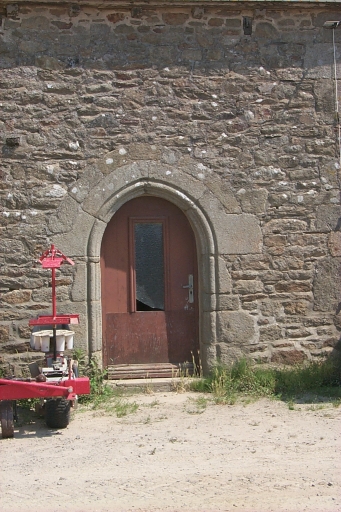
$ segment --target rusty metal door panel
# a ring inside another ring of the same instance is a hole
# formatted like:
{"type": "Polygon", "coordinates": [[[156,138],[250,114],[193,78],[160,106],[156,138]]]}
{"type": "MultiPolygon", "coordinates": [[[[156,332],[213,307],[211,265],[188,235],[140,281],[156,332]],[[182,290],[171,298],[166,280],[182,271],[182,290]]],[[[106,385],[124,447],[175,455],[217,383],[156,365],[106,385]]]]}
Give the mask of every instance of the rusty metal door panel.
{"type": "Polygon", "coordinates": [[[107,358],[108,364],[129,364],[160,363],[168,361],[168,346],[166,320],[165,312],[161,311],[154,312],[149,310],[148,312],[121,313],[116,313],[107,314],[107,319],[106,323],[107,329],[106,335],[107,345],[107,358]]]}
{"type": "Polygon", "coordinates": [[[170,311],[166,312],[168,343],[169,348],[168,353],[168,362],[176,363],[193,362],[193,357],[197,360],[198,342],[196,324],[196,319],[195,310],[190,311],[170,311]]]}
{"type": "Polygon", "coordinates": [[[179,311],[172,312],[144,312],[107,314],[106,322],[107,356],[108,365],[157,363],[171,362],[169,363],[192,362],[192,358],[197,356],[197,338],[195,330],[195,312],[179,311]]]}

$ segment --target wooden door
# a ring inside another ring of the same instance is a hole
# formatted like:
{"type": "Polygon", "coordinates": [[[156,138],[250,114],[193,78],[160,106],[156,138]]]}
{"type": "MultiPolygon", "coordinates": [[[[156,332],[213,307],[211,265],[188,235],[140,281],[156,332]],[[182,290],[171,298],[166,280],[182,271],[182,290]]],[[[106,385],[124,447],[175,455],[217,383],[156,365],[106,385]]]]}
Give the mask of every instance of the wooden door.
{"type": "Polygon", "coordinates": [[[184,213],[172,203],[157,197],[144,196],[132,200],[122,206],[109,222],[103,237],[101,255],[103,339],[104,366],[161,363],[183,363],[192,361],[192,354],[196,355],[198,351],[198,323],[197,264],[195,240],[192,229],[184,213]]]}

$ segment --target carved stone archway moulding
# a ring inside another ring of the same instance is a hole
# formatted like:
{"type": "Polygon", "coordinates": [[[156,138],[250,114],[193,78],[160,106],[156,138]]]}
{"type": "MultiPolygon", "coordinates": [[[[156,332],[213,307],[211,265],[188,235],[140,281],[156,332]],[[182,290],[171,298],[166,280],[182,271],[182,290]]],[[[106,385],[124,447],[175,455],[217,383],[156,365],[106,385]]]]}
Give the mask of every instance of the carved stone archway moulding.
{"type": "MultiPolygon", "coordinates": [[[[144,180],[127,187],[118,194],[113,195],[111,199],[100,209],[99,216],[104,220],[95,222],[89,238],[89,292],[88,296],[89,312],[89,339],[91,352],[99,352],[102,348],[102,318],[101,314],[100,267],[99,257],[102,238],[107,224],[115,213],[122,205],[130,200],[144,195],[148,195],[163,198],[173,203],[184,211],[192,226],[197,244],[199,272],[199,309],[200,313],[199,332],[211,330],[210,312],[204,310],[214,311],[215,307],[216,286],[215,269],[215,245],[210,227],[203,213],[185,194],[164,183],[144,180]]],[[[211,332],[210,340],[215,339],[215,333],[211,332]]],[[[203,336],[200,335],[200,342],[203,336]]]]}
{"type": "Polygon", "coordinates": [[[201,353],[204,368],[210,366],[216,358],[216,317],[219,312],[219,294],[225,293],[224,287],[228,278],[226,268],[220,255],[229,254],[261,253],[261,234],[258,220],[255,216],[241,212],[235,199],[231,196],[230,205],[223,204],[220,198],[208,188],[201,177],[192,169],[181,170],[179,168],[153,161],[134,162],[117,168],[110,167],[109,172],[99,180],[92,181],[98,174],[98,169],[104,166],[102,160],[98,166],[92,166],[84,176],[72,187],[59,210],[58,218],[55,222],[55,234],[52,238],[54,243],[80,262],[78,282],[73,287],[79,291],[76,300],[79,305],[79,312],[84,318],[82,338],[87,349],[90,353],[100,356],[102,348],[102,328],[100,254],[103,235],[108,223],[119,208],[128,201],[143,195],[156,196],[172,202],[184,212],[192,227],[196,240],[199,271],[199,337],[201,353]]]}

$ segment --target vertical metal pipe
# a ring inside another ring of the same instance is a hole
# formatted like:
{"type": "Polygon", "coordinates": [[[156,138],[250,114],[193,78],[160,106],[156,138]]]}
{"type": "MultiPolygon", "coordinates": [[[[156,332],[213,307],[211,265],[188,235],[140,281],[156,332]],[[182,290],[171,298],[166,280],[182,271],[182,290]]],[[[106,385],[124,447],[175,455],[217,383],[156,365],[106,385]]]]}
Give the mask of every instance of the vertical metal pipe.
{"type": "Polygon", "coordinates": [[[52,314],[53,318],[55,318],[57,314],[56,307],[56,298],[55,273],[55,268],[52,268],[52,314]]]}
{"type": "Polygon", "coordinates": [[[56,361],[57,359],[57,353],[56,336],[56,330],[57,326],[55,325],[53,325],[52,345],[53,351],[53,361],[56,361]]]}

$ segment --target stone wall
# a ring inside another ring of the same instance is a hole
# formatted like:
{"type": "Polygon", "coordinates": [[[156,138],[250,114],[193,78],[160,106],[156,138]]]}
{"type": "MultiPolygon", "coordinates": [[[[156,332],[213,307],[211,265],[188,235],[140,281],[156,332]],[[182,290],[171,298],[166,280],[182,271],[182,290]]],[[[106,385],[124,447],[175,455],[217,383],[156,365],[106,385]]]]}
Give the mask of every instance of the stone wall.
{"type": "MultiPolygon", "coordinates": [[[[326,20],[340,19],[340,12],[332,5],[307,4],[227,3],[193,6],[139,5],[106,9],[80,2],[76,4],[20,2],[2,7],[0,39],[0,127],[2,147],[1,180],[1,285],[0,352],[5,359],[30,357],[28,318],[50,312],[49,274],[33,262],[53,242],[77,263],[75,267],[63,266],[57,277],[58,311],[81,314],[81,326],[77,329],[78,345],[95,352],[101,350],[100,289],[97,283],[100,235],[119,205],[125,190],[137,189],[141,193],[159,193],[191,212],[198,211],[209,227],[199,249],[199,271],[201,275],[201,349],[206,368],[218,358],[226,362],[245,353],[258,360],[277,363],[298,362],[337,352],[341,327],[340,269],[341,253],[340,160],[335,102],[332,31],[322,27],[326,20]],[[100,225],[97,246],[88,241],[100,225]]],[[[341,28],[335,32],[338,77],[341,72],[341,28]]],[[[192,221],[198,240],[200,222],[192,221]]]]}

